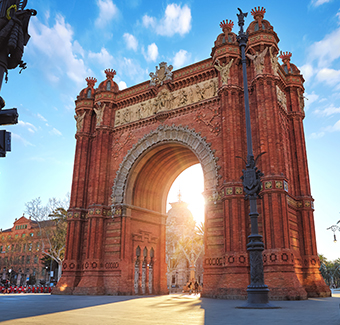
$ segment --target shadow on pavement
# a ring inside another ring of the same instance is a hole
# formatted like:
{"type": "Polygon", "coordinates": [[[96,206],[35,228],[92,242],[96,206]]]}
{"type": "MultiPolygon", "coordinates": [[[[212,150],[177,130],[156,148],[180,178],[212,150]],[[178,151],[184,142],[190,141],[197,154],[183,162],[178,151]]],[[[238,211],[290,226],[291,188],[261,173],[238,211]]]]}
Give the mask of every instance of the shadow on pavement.
{"type": "Polygon", "coordinates": [[[132,296],[80,296],[72,295],[68,296],[62,295],[38,294],[4,294],[0,296],[0,322],[8,320],[37,316],[61,312],[90,307],[92,307],[137,299],[142,297],[132,296]]]}

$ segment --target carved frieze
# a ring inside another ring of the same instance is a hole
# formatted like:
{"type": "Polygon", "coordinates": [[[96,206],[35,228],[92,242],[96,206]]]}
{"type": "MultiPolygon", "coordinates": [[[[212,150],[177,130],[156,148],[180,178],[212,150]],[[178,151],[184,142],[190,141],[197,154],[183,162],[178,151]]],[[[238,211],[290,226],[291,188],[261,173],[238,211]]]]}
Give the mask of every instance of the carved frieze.
{"type": "Polygon", "coordinates": [[[141,119],[149,117],[159,112],[168,111],[211,98],[217,95],[217,77],[209,80],[172,92],[166,89],[162,89],[155,98],[118,110],[115,114],[115,127],[137,121],[141,119]]]}

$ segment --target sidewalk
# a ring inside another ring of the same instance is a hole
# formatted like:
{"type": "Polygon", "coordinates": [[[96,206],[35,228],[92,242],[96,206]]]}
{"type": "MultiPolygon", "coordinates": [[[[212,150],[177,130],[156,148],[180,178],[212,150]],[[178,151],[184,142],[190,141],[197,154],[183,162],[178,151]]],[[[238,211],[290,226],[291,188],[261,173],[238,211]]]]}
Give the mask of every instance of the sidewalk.
{"type": "Polygon", "coordinates": [[[178,294],[163,296],[142,297],[134,296],[59,296],[47,294],[18,294],[0,295],[0,324],[117,324],[121,325],[130,324],[183,324],[187,325],[198,324],[218,325],[223,324],[276,324],[306,324],[311,325],[315,324],[340,325],[340,291],[333,291],[333,298],[316,298],[303,301],[273,301],[274,305],[282,307],[281,309],[262,310],[254,310],[236,309],[246,301],[234,300],[222,300],[201,298],[197,295],[186,295],[178,294]]]}

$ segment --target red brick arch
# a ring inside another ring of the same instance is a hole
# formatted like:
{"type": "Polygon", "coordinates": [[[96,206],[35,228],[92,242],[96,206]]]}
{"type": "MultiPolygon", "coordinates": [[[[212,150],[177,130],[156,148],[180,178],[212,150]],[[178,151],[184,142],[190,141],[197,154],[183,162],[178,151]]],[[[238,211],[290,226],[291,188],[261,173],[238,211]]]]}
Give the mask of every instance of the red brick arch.
{"type": "MultiPolygon", "coordinates": [[[[183,170],[196,163],[201,163],[204,175],[205,216],[204,271],[203,297],[245,298],[249,277],[249,260],[247,247],[250,224],[249,217],[249,202],[244,201],[243,185],[240,178],[245,163],[236,157],[246,157],[246,147],[243,84],[240,50],[229,21],[222,34],[218,35],[209,58],[175,71],[163,61],[149,80],[120,91],[115,83],[109,90],[104,81],[95,89],[95,79],[88,79],[92,84],[81,91],[76,101],[76,148],[68,224],[66,251],[62,277],[53,293],[62,294],[167,294],[165,248],[166,197],[173,181],[183,170]]],[[[259,220],[259,231],[263,236],[265,248],[263,254],[265,282],[270,290],[270,299],[300,299],[329,296],[331,292],[320,276],[313,216],[313,198],[311,194],[303,126],[304,112],[304,80],[297,67],[290,62],[291,54],[284,54],[282,64],[278,63],[279,39],[270,23],[263,19],[264,11],[248,27],[247,64],[250,113],[252,129],[254,156],[266,152],[259,161],[258,167],[263,171],[261,198],[258,202],[259,220]],[[255,53],[263,53],[263,60],[256,61],[255,53]]]]}
{"type": "Polygon", "coordinates": [[[133,147],[124,158],[117,173],[112,191],[112,201],[113,213],[115,213],[115,206],[119,206],[123,204],[132,204],[164,213],[165,209],[166,196],[172,183],[181,172],[192,165],[199,162],[202,166],[205,183],[205,188],[213,191],[217,191],[218,181],[219,177],[218,172],[219,167],[216,162],[217,160],[207,141],[194,131],[187,127],[177,126],[172,126],[161,126],[143,137],[133,147]],[[152,204],[149,198],[142,203],[143,188],[147,188],[155,197],[159,188],[165,188],[160,202],[152,204]],[[141,169],[147,168],[145,177],[140,175],[141,169]],[[133,191],[139,191],[141,194],[137,196],[133,191]],[[153,171],[151,178],[149,171],[153,171]],[[145,205],[150,203],[150,207],[145,205]]]}

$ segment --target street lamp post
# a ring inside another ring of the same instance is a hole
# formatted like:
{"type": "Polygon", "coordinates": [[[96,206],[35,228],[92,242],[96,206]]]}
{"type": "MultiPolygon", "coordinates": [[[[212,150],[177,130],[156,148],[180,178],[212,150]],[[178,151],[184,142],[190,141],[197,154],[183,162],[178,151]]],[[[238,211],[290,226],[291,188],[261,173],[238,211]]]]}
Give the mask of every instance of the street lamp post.
{"type": "Polygon", "coordinates": [[[250,205],[251,234],[248,236],[249,240],[247,247],[249,253],[251,282],[247,289],[247,303],[239,308],[265,309],[272,308],[279,308],[269,303],[269,299],[268,295],[269,291],[268,286],[264,284],[264,277],[262,251],[264,250],[264,244],[262,240],[262,236],[258,233],[258,224],[257,199],[259,193],[261,189],[261,181],[260,179],[263,174],[256,166],[256,162],[259,157],[255,160],[253,152],[251,128],[249,103],[248,86],[246,64],[245,49],[248,39],[248,35],[243,31],[244,23],[244,18],[247,17],[247,13],[243,13],[238,7],[239,12],[238,17],[238,23],[240,30],[237,38],[241,51],[243,74],[244,96],[246,127],[247,147],[247,157],[246,168],[243,172],[242,180],[245,193],[245,198],[249,199],[250,205]]]}
{"type": "Polygon", "coordinates": [[[336,225],[333,225],[327,228],[327,230],[331,230],[333,232],[334,240],[333,240],[335,244],[337,241],[336,236],[335,232],[336,234],[336,231],[340,231],[340,226],[337,224],[340,224],[340,220],[339,220],[336,225]]]}

